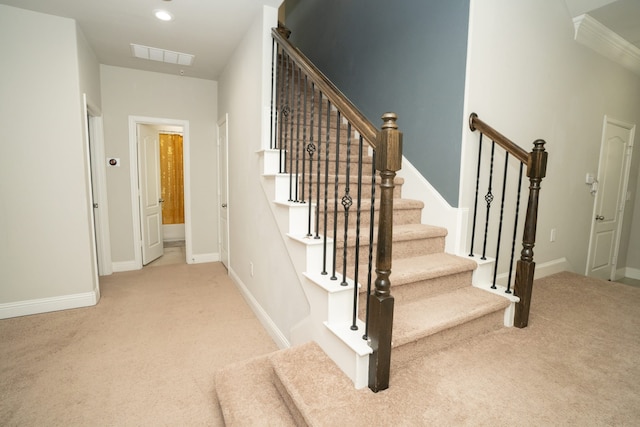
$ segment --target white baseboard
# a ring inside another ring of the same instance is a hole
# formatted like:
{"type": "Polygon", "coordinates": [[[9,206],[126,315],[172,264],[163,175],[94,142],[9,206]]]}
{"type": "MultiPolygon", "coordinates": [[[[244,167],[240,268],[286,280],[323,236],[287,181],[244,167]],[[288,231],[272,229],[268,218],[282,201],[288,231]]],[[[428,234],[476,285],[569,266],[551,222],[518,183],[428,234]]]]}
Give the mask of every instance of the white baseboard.
{"type": "Polygon", "coordinates": [[[129,271],[138,270],[142,267],[139,267],[135,260],[129,260],[131,261],[113,262],[112,263],[112,270],[114,273],[117,272],[122,272],[129,271]]]}
{"type": "Polygon", "coordinates": [[[549,261],[544,263],[536,264],[535,273],[535,279],[543,278],[547,276],[565,271],[573,271],[573,269],[566,258],[562,257],[554,260],[549,261]]]}
{"type": "Polygon", "coordinates": [[[187,259],[187,263],[190,264],[206,263],[213,262],[220,262],[220,253],[207,253],[205,254],[193,254],[187,259]]]}
{"type": "Polygon", "coordinates": [[[92,306],[96,305],[99,298],[96,291],[83,293],[31,300],[0,304],[0,319],[16,317],[57,311],[92,306]]]}
{"type": "Polygon", "coordinates": [[[163,241],[174,241],[185,240],[185,224],[165,224],[162,226],[163,230],[163,241]]]}
{"type": "MultiPolygon", "coordinates": [[[[535,274],[534,279],[538,279],[565,271],[573,272],[573,269],[566,258],[563,257],[543,263],[536,264],[535,269],[535,274]]],[[[496,282],[498,285],[507,286],[508,272],[504,272],[496,275],[496,282]]],[[[512,286],[515,279],[515,262],[514,264],[514,268],[512,272],[512,286]]],[[[492,282],[492,278],[489,281],[490,284],[492,282]]]]}
{"type": "Polygon", "coordinates": [[[628,267],[624,269],[624,277],[631,278],[631,279],[640,280],[640,269],[630,268],[628,267]]]}
{"type": "Polygon", "coordinates": [[[292,346],[286,337],[256,300],[242,281],[232,268],[229,268],[229,274],[232,279],[256,316],[266,330],[280,349],[288,348],[292,346]]]}

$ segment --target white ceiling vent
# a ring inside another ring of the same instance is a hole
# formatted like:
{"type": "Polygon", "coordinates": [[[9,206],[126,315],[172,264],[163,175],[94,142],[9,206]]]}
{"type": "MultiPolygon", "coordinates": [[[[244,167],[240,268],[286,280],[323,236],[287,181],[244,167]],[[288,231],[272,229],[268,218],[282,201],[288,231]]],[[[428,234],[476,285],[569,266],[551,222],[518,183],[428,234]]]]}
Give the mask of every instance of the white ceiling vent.
{"type": "Polygon", "coordinates": [[[179,52],[169,51],[164,49],[156,48],[135,44],[130,44],[133,56],[138,58],[169,63],[186,66],[191,66],[194,59],[194,55],[179,52]]]}

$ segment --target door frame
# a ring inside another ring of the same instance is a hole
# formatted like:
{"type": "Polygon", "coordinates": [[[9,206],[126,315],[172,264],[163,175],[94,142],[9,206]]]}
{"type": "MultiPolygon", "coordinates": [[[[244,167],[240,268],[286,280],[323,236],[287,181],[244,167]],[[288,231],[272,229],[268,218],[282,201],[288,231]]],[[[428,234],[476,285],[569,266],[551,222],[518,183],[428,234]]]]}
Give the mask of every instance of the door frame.
{"type": "MultiPolygon", "coordinates": [[[[603,123],[598,164],[597,179],[600,180],[602,171],[601,166],[606,133],[608,124],[612,124],[629,130],[629,139],[625,154],[626,160],[624,166],[622,190],[623,204],[622,209],[619,208],[619,218],[614,238],[613,259],[609,280],[613,281],[619,279],[616,276],[617,272],[618,258],[621,240],[621,235],[624,218],[624,211],[626,207],[626,195],[628,191],[628,187],[631,169],[632,155],[634,144],[636,125],[615,119],[609,116],[605,115],[603,123]]],[[[591,220],[591,226],[585,275],[589,276],[590,268],[594,254],[592,248],[596,225],[597,205],[599,197],[597,193],[594,198],[591,220]]]]}
{"type": "Polygon", "coordinates": [[[108,208],[105,154],[102,112],[99,108],[88,101],[87,94],[83,93],[83,110],[85,139],[87,148],[86,153],[87,175],[90,198],[89,203],[91,228],[94,232],[91,236],[91,244],[95,251],[93,255],[94,266],[96,273],[96,288],[99,296],[98,276],[110,275],[113,271],[112,266],[109,223],[108,208]],[[98,203],[98,208],[93,208],[93,203],[98,203]],[[94,187],[97,194],[94,194],[94,187]]]}
{"type": "MultiPolygon", "coordinates": [[[[223,182],[225,183],[227,199],[226,230],[224,230],[227,236],[226,240],[227,244],[226,251],[227,255],[226,266],[228,269],[230,265],[230,259],[229,222],[231,217],[230,213],[229,194],[229,174],[228,161],[229,137],[228,133],[229,129],[228,117],[228,113],[226,113],[217,121],[217,147],[218,169],[218,205],[217,207],[218,213],[223,202],[221,199],[223,182]],[[225,152],[226,156],[222,160],[221,151],[221,143],[219,130],[223,124],[225,128],[225,141],[223,142],[226,146],[225,152]],[[227,176],[222,176],[221,162],[224,162],[226,166],[224,169],[227,176]]],[[[222,238],[223,228],[222,219],[220,215],[218,215],[218,239],[220,248],[221,260],[222,263],[222,246],[224,239],[222,238]]]]}
{"type": "Polygon", "coordinates": [[[192,243],[191,202],[190,167],[190,140],[189,121],[185,120],[140,116],[129,116],[129,145],[131,197],[134,251],[134,264],[136,269],[142,269],[141,213],[140,212],[138,182],[139,178],[137,138],[137,124],[160,126],[164,125],[173,126],[181,126],[183,130],[183,163],[184,185],[185,242],[186,262],[190,264],[194,262],[193,256],[192,243]]]}

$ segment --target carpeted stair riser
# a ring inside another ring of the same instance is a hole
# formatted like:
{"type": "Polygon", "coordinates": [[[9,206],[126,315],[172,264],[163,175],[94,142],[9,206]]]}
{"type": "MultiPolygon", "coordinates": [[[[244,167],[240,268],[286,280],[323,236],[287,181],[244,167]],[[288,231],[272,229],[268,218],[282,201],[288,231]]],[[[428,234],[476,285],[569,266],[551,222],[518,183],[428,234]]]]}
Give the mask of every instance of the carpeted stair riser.
{"type": "MultiPolygon", "coordinates": [[[[423,204],[422,202],[405,199],[394,199],[393,221],[393,225],[416,224],[420,223],[423,204]]],[[[346,220],[344,207],[339,199],[337,205],[337,212],[336,207],[335,200],[328,200],[327,213],[327,229],[332,230],[337,219],[338,236],[342,236],[344,231],[344,225],[346,220]]],[[[371,221],[370,210],[370,198],[361,202],[360,224],[361,232],[368,228],[371,221]]],[[[348,221],[348,228],[355,228],[357,220],[357,205],[355,200],[349,210],[348,221]]],[[[374,205],[374,224],[378,224],[379,210],[379,198],[374,205]]],[[[324,206],[322,203],[321,218],[321,224],[324,224],[324,206]]]]}
{"type": "MultiPolygon", "coordinates": [[[[313,135],[310,127],[305,128],[307,131],[305,136],[303,125],[298,128],[295,124],[286,126],[278,130],[276,134],[278,142],[277,147],[294,152],[296,150],[306,150],[308,145],[313,142],[317,154],[318,150],[324,158],[327,148],[327,131],[326,127],[321,128],[319,136],[317,126],[313,128],[313,135]]],[[[360,146],[360,138],[353,132],[350,139],[347,126],[340,126],[340,156],[346,156],[347,148],[350,147],[352,156],[358,151],[360,146]]],[[[338,133],[337,128],[329,127],[329,153],[336,151],[336,140],[338,133]]],[[[363,153],[367,153],[369,149],[369,144],[365,141],[362,142],[363,153]]]]}
{"type": "MultiPolygon", "coordinates": [[[[472,271],[453,274],[407,283],[400,286],[395,283],[394,278],[394,274],[397,270],[392,267],[392,273],[390,277],[391,285],[391,294],[394,298],[396,307],[400,307],[402,303],[414,301],[455,290],[469,285],[472,275],[472,271]]],[[[365,285],[367,276],[364,272],[359,274],[360,278],[360,283],[364,285],[360,289],[359,300],[359,318],[364,320],[367,295],[365,285]]],[[[375,271],[373,274],[373,280],[375,280],[375,271]]]]}
{"type": "MultiPolygon", "coordinates": [[[[310,168],[310,158],[306,152],[302,153],[301,151],[295,152],[293,158],[287,157],[286,164],[282,164],[285,172],[291,171],[295,174],[302,176],[303,172],[303,164],[304,166],[304,173],[308,176],[310,168]]],[[[347,158],[345,153],[340,153],[340,157],[337,163],[335,153],[330,153],[328,166],[329,176],[335,176],[337,170],[339,171],[338,175],[342,175],[346,176],[346,172],[347,158]]],[[[373,169],[372,156],[363,157],[362,178],[363,183],[371,183],[371,174],[376,173],[373,169]]],[[[349,163],[350,167],[349,176],[358,176],[358,158],[357,153],[349,158],[349,163]]],[[[317,157],[312,157],[312,172],[317,175],[318,164],[317,157]]],[[[321,173],[324,174],[325,170],[325,157],[322,157],[320,165],[321,173]]]]}
{"type": "MultiPolygon", "coordinates": [[[[282,169],[285,173],[290,171],[302,175],[304,167],[304,173],[308,175],[310,169],[315,176],[318,172],[318,165],[320,168],[320,173],[324,174],[327,168],[329,169],[329,176],[334,176],[338,170],[338,175],[347,175],[347,155],[346,150],[341,150],[337,163],[335,150],[330,151],[328,165],[326,159],[326,153],[322,154],[319,166],[318,163],[318,157],[316,154],[312,157],[300,147],[294,147],[293,153],[293,157],[282,155],[283,162],[282,169]]],[[[362,156],[362,183],[370,183],[372,173],[378,175],[373,166],[373,157],[366,152],[362,156]]],[[[352,152],[349,161],[349,176],[358,176],[358,152],[352,152]]]]}
{"type": "MultiPolygon", "coordinates": [[[[304,180],[304,184],[305,198],[316,202],[316,195],[318,190],[317,179],[317,175],[314,173],[311,178],[311,197],[309,197],[309,176],[307,175],[304,180]]],[[[340,200],[346,194],[347,180],[345,175],[338,175],[338,190],[337,195],[340,200]]],[[[361,198],[371,199],[372,189],[370,177],[365,182],[364,178],[361,188],[361,198]]],[[[326,186],[327,198],[335,198],[335,175],[329,175],[326,186]]],[[[393,198],[398,198],[402,197],[402,186],[404,182],[404,178],[396,177],[394,180],[393,198]]],[[[355,203],[356,198],[358,181],[356,175],[351,175],[349,181],[350,194],[355,203]]],[[[320,176],[320,197],[321,203],[324,203],[325,187],[325,177],[323,169],[320,176]]],[[[379,198],[381,192],[380,185],[380,179],[376,180],[375,190],[376,198],[379,198]]],[[[302,196],[303,183],[302,178],[298,182],[298,191],[302,196]]]]}
{"type": "MultiPolygon", "coordinates": [[[[274,372],[274,385],[282,401],[286,406],[289,412],[297,427],[308,426],[307,422],[305,421],[304,417],[300,412],[297,404],[294,400],[285,386],[282,382],[283,377],[279,374],[274,372]]],[[[273,364],[274,362],[272,359],[271,361],[273,364]]]]}
{"type": "MultiPolygon", "coordinates": [[[[444,235],[440,232],[441,228],[426,226],[421,224],[397,225],[393,230],[404,230],[394,238],[393,255],[394,263],[401,259],[414,257],[418,254],[427,255],[441,253],[444,249],[444,235]]],[[[361,291],[365,289],[367,282],[369,255],[369,228],[361,231],[359,246],[359,259],[358,272],[359,282],[362,286],[361,291]]],[[[347,277],[351,278],[355,277],[355,252],[356,234],[354,229],[348,230],[346,265],[347,277]]],[[[344,245],[343,231],[339,229],[336,244],[336,273],[342,281],[344,245]]],[[[372,282],[375,281],[375,273],[377,232],[374,232],[374,244],[372,250],[372,282]]],[[[330,241],[327,241],[327,268],[332,275],[331,260],[333,247],[330,241]]],[[[328,229],[331,236],[334,231],[328,229]]],[[[392,277],[394,271],[392,266],[392,277]]],[[[320,240],[324,239],[320,235],[320,240]]]]}
{"type": "Polygon", "coordinates": [[[290,412],[285,402],[281,397],[276,385],[276,378],[270,356],[266,355],[247,361],[230,365],[215,373],[216,394],[224,419],[225,425],[229,427],[253,425],[264,425],[265,420],[277,420],[277,426],[299,426],[298,421],[290,412]]]}
{"type": "Polygon", "coordinates": [[[461,343],[472,338],[494,331],[504,328],[504,310],[499,310],[471,320],[455,327],[446,329],[424,338],[397,346],[392,344],[393,348],[391,360],[391,370],[399,369],[405,364],[411,361],[461,343]]]}

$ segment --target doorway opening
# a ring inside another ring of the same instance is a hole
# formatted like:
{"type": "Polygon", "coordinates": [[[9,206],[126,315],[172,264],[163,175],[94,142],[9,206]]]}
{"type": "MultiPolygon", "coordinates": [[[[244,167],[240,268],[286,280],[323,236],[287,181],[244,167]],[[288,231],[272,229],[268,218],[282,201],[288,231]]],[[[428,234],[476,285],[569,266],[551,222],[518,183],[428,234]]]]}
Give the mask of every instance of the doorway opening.
{"type": "Polygon", "coordinates": [[[135,262],[137,268],[141,268],[145,265],[160,265],[176,262],[176,258],[188,263],[194,262],[192,254],[191,219],[190,206],[189,123],[184,120],[130,116],[129,121],[131,166],[132,206],[134,230],[134,239],[136,243],[135,262]]]}

